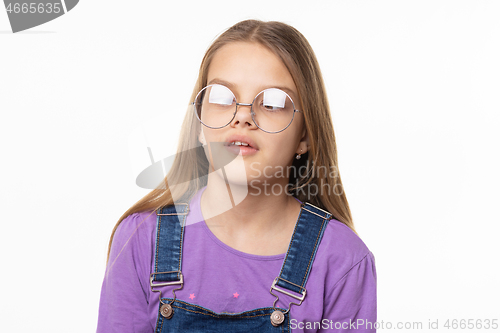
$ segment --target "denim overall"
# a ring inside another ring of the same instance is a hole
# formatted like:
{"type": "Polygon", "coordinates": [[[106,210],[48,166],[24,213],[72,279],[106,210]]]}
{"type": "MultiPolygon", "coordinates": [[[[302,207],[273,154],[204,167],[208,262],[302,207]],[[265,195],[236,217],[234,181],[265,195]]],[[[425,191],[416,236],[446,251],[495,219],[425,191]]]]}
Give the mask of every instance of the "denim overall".
{"type": "Polygon", "coordinates": [[[182,261],[182,248],[186,217],[189,211],[189,206],[185,203],[178,203],[157,210],[157,224],[155,254],[155,268],[150,277],[151,290],[159,293],[160,305],[155,333],[180,332],[257,332],[261,333],[284,332],[290,332],[290,306],[294,304],[300,306],[306,295],[305,285],[307,281],[316,252],[331,214],[304,201],[301,206],[300,213],[279,275],[270,285],[270,293],[277,298],[270,307],[260,308],[238,313],[217,313],[201,306],[175,299],[175,290],[181,289],[183,285],[183,276],[181,271],[182,261]],[[287,310],[275,307],[278,297],[273,291],[281,292],[296,299],[299,303],[291,302],[287,310]],[[174,298],[163,298],[158,286],[179,286],[173,290],[174,298]]]}

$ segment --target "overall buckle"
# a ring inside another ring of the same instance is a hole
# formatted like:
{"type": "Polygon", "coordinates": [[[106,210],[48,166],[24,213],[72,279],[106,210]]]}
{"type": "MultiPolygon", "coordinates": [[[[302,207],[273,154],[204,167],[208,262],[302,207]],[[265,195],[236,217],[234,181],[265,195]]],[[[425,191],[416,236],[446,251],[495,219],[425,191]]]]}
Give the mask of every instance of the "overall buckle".
{"type": "Polygon", "coordinates": [[[150,280],[151,292],[159,292],[159,301],[161,305],[160,308],[160,314],[167,319],[172,318],[173,314],[173,306],[172,306],[176,299],[175,291],[179,290],[183,288],[183,275],[181,271],[171,271],[167,272],[162,272],[152,273],[150,276],[150,280]],[[162,300],[162,294],[161,290],[154,290],[153,288],[155,287],[173,285],[175,285],[180,283],[180,287],[176,288],[172,290],[173,296],[173,300],[169,303],[164,303],[162,300]],[[165,274],[167,273],[177,273],[180,278],[178,281],[169,281],[165,282],[153,283],[155,275],[161,274],[165,274]]]}
{"type": "Polygon", "coordinates": [[[152,273],[150,276],[150,280],[151,290],[154,287],[160,286],[164,286],[171,285],[179,284],[183,285],[183,275],[181,271],[170,271],[166,272],[162,272],[152,273]],[[163,274],[167,274],[169,273],[177,273],[180,278],[178,281],[171,281],[163,282],[153,283],[155,275],[163,274]]]}
{"type": "Polygon", "coordinates": [[[157,216],[163,216],[180,215],[188,215],[190,211],[189,204],[187,203],[178,203],[174,204],[175,207],[180,206],[186,206],[185,212],[178,213],[176,208],[176,213],[161,213],[161,209],[158,209],[157,214],[157,216]]]}
{"type": "Polygon", "coordinates": [[[306,295],[306,289],[289,281],[286,280],[279,277],[278,277],[274,279],[274,280],[271,287],[270,293],[277,298],[275,302],[278,300],[278,296],[274,295],[272,292],[273,289],[280,292],[292,297],[300,301],[300,303],[299,304],[295,303],[289,303],[292,304],[301,305],[306,295]],[[281,280],[291,284],[301,289],[301,296],[295,295],[287,291],[276,286],[276,283],[279,281],[277,280],[281,280]]]}

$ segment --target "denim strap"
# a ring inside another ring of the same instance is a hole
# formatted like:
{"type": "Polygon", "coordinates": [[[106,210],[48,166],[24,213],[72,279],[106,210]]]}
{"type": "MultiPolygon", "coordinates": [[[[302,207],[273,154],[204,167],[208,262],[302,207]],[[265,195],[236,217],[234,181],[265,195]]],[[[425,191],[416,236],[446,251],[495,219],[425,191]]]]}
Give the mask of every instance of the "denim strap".
{"type": "MultiPolygon", "coordinates": [[[[301,206],[300,214],[279,276],[276,285],[298,293],[302,293],[311,269],[313,260],[327,224],[332,214],[321,209],[305,201],[301,206]]],[[[189,211],[188,203],[166,206],[158,210],[155,251],[155,268],[153,281],[179,281],[182,263],[182,246],[186,217],[189,211]]]]}
{"type": "Polygon", "coordinates": [[[279,277],[277,278],[276,285],[282,287],[300,294],[304,291],[304,287],[306,283],[319,245],[325,229],[332,214],[321,209],[307,202],[303,202],[297,223],[285,258],[282,267],[279,277]]]}
{"type": "Polygon", "coordinates": [[[186,218],[189,211],[189,206],[185,203],[176,203],[175,205],[171,205],[161,208],[157,212],[157,224],[155,246],[155,268],[153,276],[153,281],[178,281],[181,279],[182,253],[183,240],[186,218]]]}

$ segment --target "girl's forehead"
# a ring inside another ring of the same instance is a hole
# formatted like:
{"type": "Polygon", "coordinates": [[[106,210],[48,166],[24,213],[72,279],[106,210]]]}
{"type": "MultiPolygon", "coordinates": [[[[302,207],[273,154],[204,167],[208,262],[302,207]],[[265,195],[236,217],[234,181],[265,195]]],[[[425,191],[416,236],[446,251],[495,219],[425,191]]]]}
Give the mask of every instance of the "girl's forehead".
{"type": "Polygon", "coordinates": [[[292,77],[282,60],[270,50],[258,43],[242,42],[232,42],[221,47],[214,55],[208,69],[207,83],[209,83],[214,80],[224,81],[230,84],[232,89],[248,89],[252,88],[256,89],[272,87],[283,87],[293,92],[297,91],[292,77]]]}

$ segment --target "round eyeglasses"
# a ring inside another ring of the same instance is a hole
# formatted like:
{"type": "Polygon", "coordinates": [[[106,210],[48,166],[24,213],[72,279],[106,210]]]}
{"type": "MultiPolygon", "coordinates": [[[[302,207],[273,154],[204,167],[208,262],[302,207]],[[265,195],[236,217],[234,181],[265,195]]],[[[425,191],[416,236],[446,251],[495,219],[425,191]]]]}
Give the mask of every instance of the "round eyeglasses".
{"type": "Polygon", "coordinates": [[[195,112],[198,119],[204,126],[214,129],[219,129],[224,127],[232,122],[236,114],[238,105],[250,106],[252,118],[257,127],[266,132],[271,133],[277,133],[283,131],[292,123],[295,112],[302,112],[295,109],[294,103],[289,95],[280,89],[274,88],[265,89],[256,96],[251,104],[243,103],[238,103],[232,91],[225,86],[218,84],[213,84],[205,87],[198,93],[193,103],[195,112]]]}

